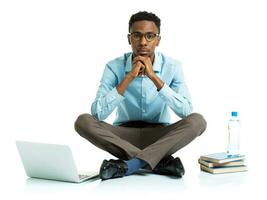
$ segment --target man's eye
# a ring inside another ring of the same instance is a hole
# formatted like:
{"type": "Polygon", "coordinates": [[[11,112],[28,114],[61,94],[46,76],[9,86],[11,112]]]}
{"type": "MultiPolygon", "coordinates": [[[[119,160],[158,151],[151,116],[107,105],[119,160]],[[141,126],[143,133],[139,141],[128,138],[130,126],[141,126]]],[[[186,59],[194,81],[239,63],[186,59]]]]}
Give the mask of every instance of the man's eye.
{"type": "Polygon", "coordinates": [[[147,34],[147,38],[149,39],[153,39],[154,38],[154,34],[147,34]]]}
{"type": "Polygon", "coordinates": [[[134,33],[133,36],[136,38],[140,38],[141,36],[142,35],[138,33],[134,33]]]}

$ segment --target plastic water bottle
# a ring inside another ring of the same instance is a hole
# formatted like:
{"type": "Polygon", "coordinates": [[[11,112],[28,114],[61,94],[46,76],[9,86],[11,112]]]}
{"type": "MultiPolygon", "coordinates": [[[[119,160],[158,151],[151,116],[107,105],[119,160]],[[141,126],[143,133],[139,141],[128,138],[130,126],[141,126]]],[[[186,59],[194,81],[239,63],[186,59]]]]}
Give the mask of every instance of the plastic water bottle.
{"type": "Polygon", "coordinates": [[[227,153],[230,155],[238,155],[240,154],[239,149],[240,151],[240,121],[238,116],[238,112],[231,112],[231,117],[228,123],[228,148],[227,153]]]}

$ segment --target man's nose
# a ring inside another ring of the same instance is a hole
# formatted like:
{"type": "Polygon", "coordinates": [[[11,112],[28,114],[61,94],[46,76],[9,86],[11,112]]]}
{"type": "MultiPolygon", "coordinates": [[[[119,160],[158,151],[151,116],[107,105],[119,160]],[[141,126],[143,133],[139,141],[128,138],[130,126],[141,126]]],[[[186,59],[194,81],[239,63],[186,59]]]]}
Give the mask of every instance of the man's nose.
{"type": "Polygon", "coordinates": [[[142,45],[146,45],[147,43],[147,41],[144,34],[140,39],[140,44],[142,45]]]}

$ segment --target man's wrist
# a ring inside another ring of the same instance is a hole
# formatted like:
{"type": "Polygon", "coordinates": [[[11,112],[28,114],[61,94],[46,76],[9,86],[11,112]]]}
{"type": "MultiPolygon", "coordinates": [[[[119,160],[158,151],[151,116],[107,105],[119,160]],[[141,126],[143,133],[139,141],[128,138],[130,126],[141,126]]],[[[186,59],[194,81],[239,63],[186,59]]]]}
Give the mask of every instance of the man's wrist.
{"type": "Polygon", "coordinates": [[[127,88],[128,86],[135,77],[130,73],[128,73],[124,78],[116,87],[117,90],[120,95],[124,95],[123,94],[127,88]]]}
{"type": "Polygon", "coordinates": [[[156,79],[157,77],[158,76],[154,73],[150,75],[147,75],[152,81],[156,79]]]}
{"type": "Polygon", "coordinates": [[[130,71],[126,76],[126,78],[132,81],[135,77],[130,71]]]}
{"type": "Polygon", "coordinates": [[[154,75],[150,77],[149,77],[154,84],[157,88],[158,92],[164,85],[164,83],[156,74],[154,75]]]}

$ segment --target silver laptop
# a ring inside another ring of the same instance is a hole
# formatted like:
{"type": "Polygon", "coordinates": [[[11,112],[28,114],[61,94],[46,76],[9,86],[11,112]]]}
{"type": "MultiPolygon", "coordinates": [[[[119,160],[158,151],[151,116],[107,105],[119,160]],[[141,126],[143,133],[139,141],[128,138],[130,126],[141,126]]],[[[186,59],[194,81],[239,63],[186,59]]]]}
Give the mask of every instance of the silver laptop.
{"type": "Polygon", "coordinates": [[[88,172],[84,175],[78,174],[78,173],[71,151],[69,147],[64,145],[49,144],[28,142],[22,141],[16,141],[16,145],[17,147],[27,175],[30,177],[37,178],[48,179],[62,181],[79,183],[96,177],[99,174],[96,172],[88,172]]]}

